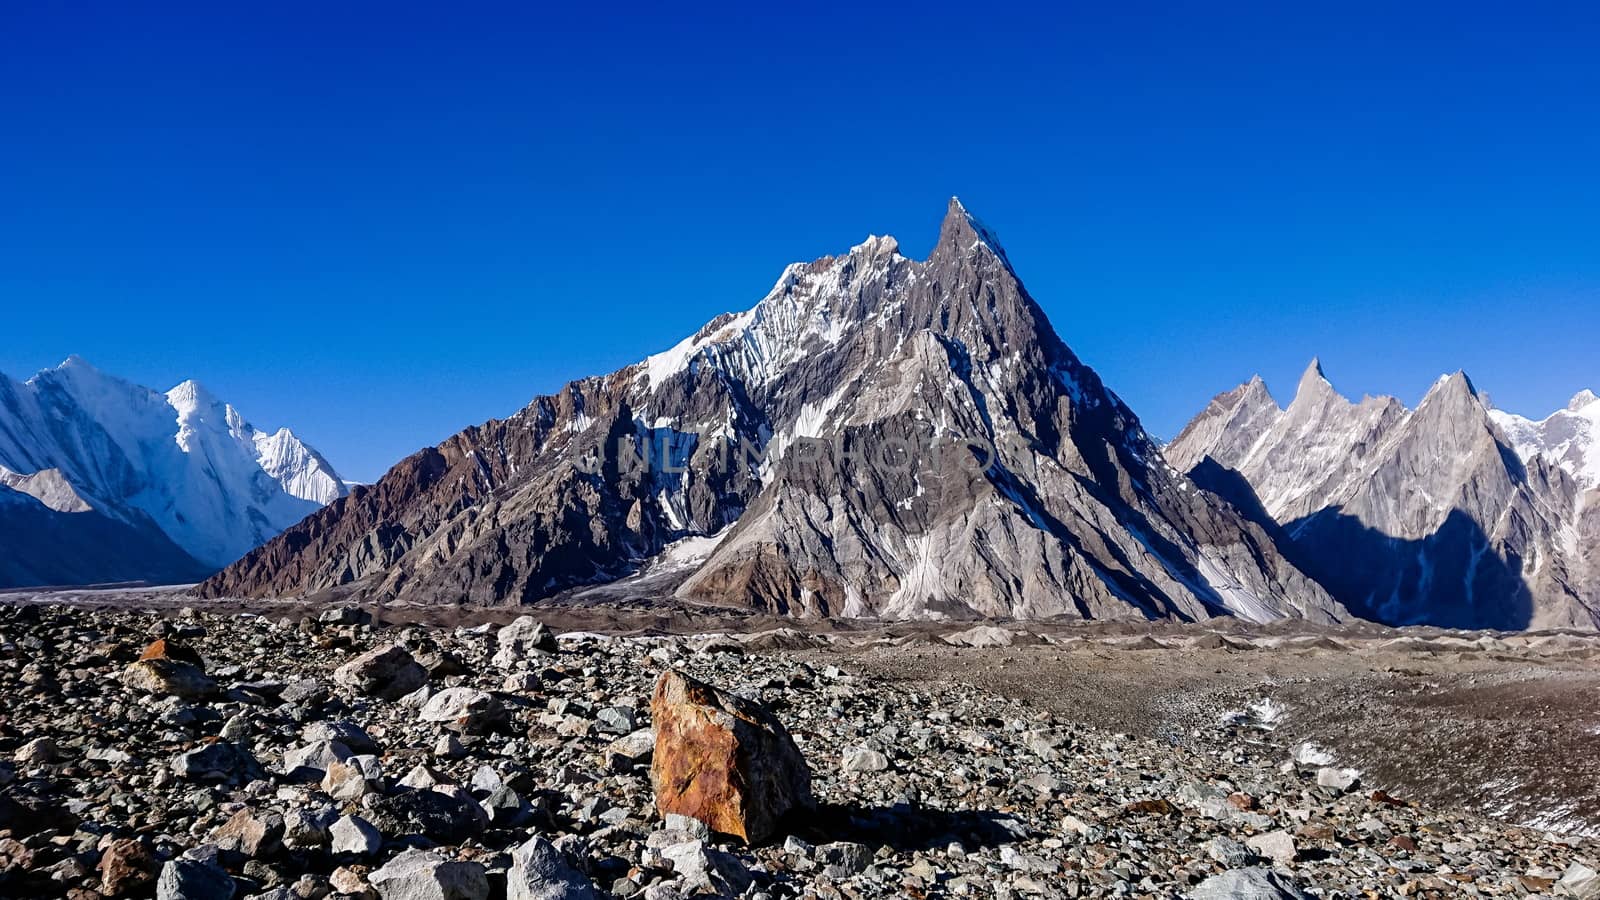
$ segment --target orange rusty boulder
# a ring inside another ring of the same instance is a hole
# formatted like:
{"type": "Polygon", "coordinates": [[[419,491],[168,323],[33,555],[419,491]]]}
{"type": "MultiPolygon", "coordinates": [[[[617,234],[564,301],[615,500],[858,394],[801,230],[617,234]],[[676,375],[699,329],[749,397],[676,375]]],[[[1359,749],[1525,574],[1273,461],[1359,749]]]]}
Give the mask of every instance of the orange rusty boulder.
{"type": "Polygon", "coordinates": [[[720,690],[675,671],[668,671],[658,678],[651,704],[655,741],[652,776],[657,808],[662,815],[677,814],[701,820],[714,832],[735,836],[752,845],[776,835],[781,820],[793,810],[812,807],[811,776],[802,754],[781,722],[762,706],[720,690]]]}
{"type": "Polygon", "coordinates": [[[159,638],[148,645],[137,659],[141,660],[164,659],[189,663],[202,668],[204,664],[200,654],[186,646],[181,645],[164,638],[159,638]]]}

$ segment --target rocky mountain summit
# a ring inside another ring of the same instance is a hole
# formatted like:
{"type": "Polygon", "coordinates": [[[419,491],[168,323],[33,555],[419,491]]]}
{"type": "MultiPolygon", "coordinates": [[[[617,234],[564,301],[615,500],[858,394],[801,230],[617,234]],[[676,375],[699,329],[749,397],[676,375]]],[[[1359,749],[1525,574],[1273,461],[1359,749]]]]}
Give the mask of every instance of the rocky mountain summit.
{"type": "Polygon", "coordinates": [[[347,491],[328,462],[286,428],[263,433],[195,381],[187,381],[162,394],[109,375],[75,357],[20,384],[0,374],[0,552],[0,587],[130,581],[181,583],[204,578],[347,491]]]}
{"type": "Polygon", "coordinates": [[[357,489],[203,584],[204,596],[279,597],[347,594],[420,603],[526,603],[647,572],[676,574],[651,582],[683,600],[811,616],[1164,618],[1341,619],[1347,612],[1281,555],[1266,531],[1168,465],[1133,413],[1058,338],[992,232],[953,199],[928,259],[909,260],[893,238],[874,236],[842,255],[788,266],[768,294],[746,312],[721,315],[677,346],[610,375],[579,380],[508,418],[471,428],[402,462],[371,488],[357,489]]]}
{"type": "Polygon", "coordinates": [[[1439,378],[1414,410],[1392,397],[1367,397],[1355,403],[1336,392],[1315,360],[1302,377],[1292,403],[1281,409],[1259,378],[1218,396],[1166,449],[1167,458],[1205,487],[1229,499],[1276,535],[1289,558],[1358,616],[1390,624],[1432,624],[1453,628],[1600,628],[1600,496],[1589,481],[1587,417],[1600,411],[1582,394],[1571,411],[1534,424],[1492,410],[1463,372],[1439,378]]]}
{"type": "Polygon", "coordinates": [[[1600,897],[1596,845],[1441,809],[1425,809],[1308,750],[1280,751],[1250,716],[1224,717],[1177,744],[1117,734],[958,682],[891,681],[830,662],[826,640],[784,631],[745,635],[618,637],[579,632],[558,637],[532,618],[468,628],[380,627],[351,607],[297,620],[187,612],[177,618],[61,607],[0,607],[0,689],[8,699],[0,739],[0,895],[22,897],[301,900],[450,900],[642,898],[1076,897],[1600,897]],[[662,808],[686,795],[677,773],[688,758],[708,781],[690,817],[662,808]]]}

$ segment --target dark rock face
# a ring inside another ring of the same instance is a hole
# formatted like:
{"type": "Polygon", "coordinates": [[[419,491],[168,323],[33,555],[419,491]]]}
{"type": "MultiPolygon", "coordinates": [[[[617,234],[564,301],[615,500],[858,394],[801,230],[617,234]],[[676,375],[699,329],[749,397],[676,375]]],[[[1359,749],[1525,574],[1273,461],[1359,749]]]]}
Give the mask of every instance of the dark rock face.
{"type": "Polygon", "coordinates": [[[1339,619],[1345,612],[1281,555],[1264,530],[1169,467],[1135,416],[1055,334],[990,231],[952,200],[936,248],[923,262],[905,258],[892,238],[871,237],[845,255],[789,266],[769,294],[748,312],[721,316],[674,348],[607,376],[577,381],[506,420],[485,423],[405,460],[371,488],[358,489],[204,583],[205,596],[309,595],[340,590],[415,602],[529,603],[578,586],[625,578],[684,538],[716,538],[708,556],[667,556],[686,573],[675,590],[685,599],[800,615],[911,617],[949,616],[1210,617],[1339,619]]]}
{"type": "Polygon", "coordinates": [[[1414,411],[1387,397],[1352,402],[1337,394],[1315,362],[1303,375],[1293,403],[1281,410],[1258,379],[1217,397],[1167,449],[1167,458],[1209,490],[1225,496],[1276,535],[1290,558],[1355,614],[1389,624],[1502,629],[1600,627],[1600,579],[1594,578],[1596,541],[1583,538],[1594,508],[1570,473],[1540,457],[1521,459],[1468,379],[1459,373],[1439,380],[1414,411]]]}

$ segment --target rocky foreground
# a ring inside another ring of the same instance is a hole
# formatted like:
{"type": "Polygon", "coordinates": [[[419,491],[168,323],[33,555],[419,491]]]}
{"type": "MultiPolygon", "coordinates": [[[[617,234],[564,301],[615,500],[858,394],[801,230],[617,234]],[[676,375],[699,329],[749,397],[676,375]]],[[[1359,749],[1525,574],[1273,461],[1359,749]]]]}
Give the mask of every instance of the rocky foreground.
{"type": "Polygon", "coordinates": [[[1246,718],[1219,747],[1178,746],[1109,732],[962,684],[878,680],[785,652],[783,634],[689,638],[553,635],[533,620],[465,629],[374,628],[354,609],[298,621],[188,613],[178,617],[29,606],[0,608],[0,896],[444,900],[622,897],[1134,897],[1600,897],[1600,846],[1406,802],[1309,753],[1292,760],[1253,738],[1246,718]]]}

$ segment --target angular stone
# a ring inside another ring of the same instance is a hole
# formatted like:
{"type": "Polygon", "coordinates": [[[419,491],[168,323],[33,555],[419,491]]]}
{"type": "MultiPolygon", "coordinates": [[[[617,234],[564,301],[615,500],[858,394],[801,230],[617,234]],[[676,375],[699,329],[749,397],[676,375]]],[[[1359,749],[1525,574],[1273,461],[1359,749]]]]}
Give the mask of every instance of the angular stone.
{"type": "Polygon", "coordinates": [[[207,781],[226,781],[232,779],[247,779],[261,773],[260,766],[249,752],[229,742],[218,740],[178,755],[172,760],[171,769],[174,774],[182,778],[207,781]]]}
{"type": "Polygon", "coordinates": [[[1297,887],[1293,880],[1268,868],[1251,868],[1247,869],[1235,869],[1207,878],[1187,895],[1190,900],[1310,900],[1309,896],[1297,887]]]}
{"type": "Polygon", "coordinates": [[[658,811],[690,816],[706,823],[713,831],[738,837],[749,843],[759,843],[776,834],[781,820],[792,811],[813,806],[810,772],[802,755],[782,723],[760,705],[720,690],[671,670],[658,678],[651,705],[656,741],[653,753],[652,779],[658,811]]]}
{"type": "Polygon", "coordinates": [[[614,772],[629,772],[636,766],[650,761],[654,751],[655,735],[653,729],[640,729],[613,741],[603,751],[604,762],[607,769],[614,772]]]}
{"type": "Polygon", "coordinates": [[[349,854],[364,856],[375,854],[382,847],[383,837],[373,825],[360,817],[345,815],[335,822],[330,829],[331,842],[330,849],[334,854],[349,854]]]}
{"type": "Polygon", "coordinates": [[[449,860],[434,852],[409,848],[369,875],[368,881],[382,900],[488,900],[489,884],[485,868],[479,863],[449,860]]]}
{"type": "Polygon", "coordinates": [[[872,773],[886,771],[889,767],[889,761],[886,755],[876,750],[863,747],[847,749],[843,754],[841,764],[841,770],[846,774],[872,773]]]}
{"type": "Polygon", "coordinates": [[[1245,866],[1250,860],[1251,855],[1248,849],[1242,844],[1228,837],[1219,836],[1210,840],[1206,845],[1207,854],[1215,861],[1229,868],[1237,868],[1245,866]]]}
{"type": "Polygon", "coordinates": [[[492,661],[495,666],[502,669],[512,668],[535,652],[555,653],[557,649],[557,643],[553,633],[531,616],[522,616],[499,630],[496,636],[497,650],[492,661]]]}
{"type": "Polygon", "coordinates": [[[352,752],[361,754],[378,753],[380,749],[376,742],[356,723],[346,720],[317,721],[307,726],[302,733],[302,739],[311,742],[327,741],[342,744],[352,752]]]}
{"type": "Polygon", "coordinates": [[[148,849],[137,840],[129,838],[113,840],[104,850],[97,868],[101,876],[100,892],[109,897],[117,897],[133,893],[156,878],[157,871],[154,860],[148,849]]]}
{"type": "Polygon", "coordinates": [[[334,761],[329,763],[320,785],[323,792],[337,801],[354,801],[378,790],[369,778],[367,773],[357,762],[358,758],[353,758],[349,761],[334,761]]]}
{"type": "Polygon", "coordinates": [[[335,741],[319,740],[285,752],[282,767],[284,774],[305,773],[325,773],[332,763],[350,760],[354,754],[345,744],[335,741]]]}
{"type": "Polygon", "coordinates": [[[238,888],[232,877],[213,860],[200,860],[182,857],[168,861],[162,868],[156,887],[156,900],[232,900],[238,888]]]}
{"type": "Polygon", "coordinates": [[[140,660],[168,660],[188,663],[203,670],[205,665],[199,653],[186,646],[167,639],[163,638],[154,641],[145,647],[138,658],[140,660]]]}
{"type": "Polygon", "coordinates": [[[614,706],[601,709],[596,713],[595,722],[597,729],[602,732],[617,735],[626,735],[637,729],[636,712],[629,707],[614,706]]]}
{"type": "Polygon", "coordinates": [[[419,713],[419,717],[423,722],[437,723],[463,734],[483,734],[504,721],[506,715],[503,705],[495,696],[487,692],[465,687],[453,687],[439,692],[430,698],[419,713]]]}
{"type": "Polygon", "coordinates": [[[388,700],[397,700],[423,686],[427,679],[427,673],[403,647],[393,644],[379,647],[357,656],[334,671],[335,682],[358,692],[388,700]]]}
{"type": "Polygon", "coordinates": [[[251,858],[270,856],[280,848],[285,830],[285,823],[282,816],[274,812],[260,812],[247,808],[239,811],[231,818],[212,832],[209,841],[222,850],[237,852],[251,858]]]}
{"type": "Polygon", "coordinates": [[[1560,895],[1585,900],[1597,900],[1600,896],[1600,873],[1588,866],[1574,861],[1563,873],[1556,885],[1560,895]]]}
{"type": "Polygon", "coordinates": [[[40,737],[30,741],[15,752],[13,759],[20,766],[31,767],[50,763],[59,758],[60,754],[58,747],[50,737],[40,737]]]}
{"type": "Polygon", "coordinates": [[[556,847],[543,838],[535,836],[513,850],[511,867],[507,874],[507,887],[506,900],[599,900],[600,895],[588,877],[571,865],[556,847]]]}
{"type": "Polygon", "coordinates": [[[864,844],[849,842],[835,842],[815,847],[815,860],[824,867],[837,867],[839,871],[852,875],[859,873],[871,865],[873,858],[873,850],[864,844]]]}
{"type": "Polygon", "coordinates": [[[482,825],[483,812],[476,802],[436,789],[423,790],[404,790],[388,795],[369,795],[362,803],[366,818],[387,836],[421,835],[440,843],[456,843],[479,831],[482,825]]]}
{"type": "Polygon", "coordinates": [[[701,840],[693,840],[663,848],[660,852],[662,857],[672,862],[674,873],[681,877],[691,890],[699,892],[709,891],[717,896],[730,897],[739,896],[751,884],[751,877],[747,869],[732,855],[710,848],[701,840]]]}
{"type": "Polygon", "coordinates": [[[1286,831],[1279,830],[1249,837],[1245,842],[1247,846],[1261,856],[1279,863],[1290,863],[1296,858],[1297,849],[1292,836],[1286,831]]]}
{"type": "Polygon", "coordinates": [[[138,660],[128,665],[122,674],[122,682],[132,689],[159,696],[174,696],[186,699],[202,699],[210,697],[217,692],[217,684],[199,668],[191,663],[170,659],[156,658],[138,660]]]}

